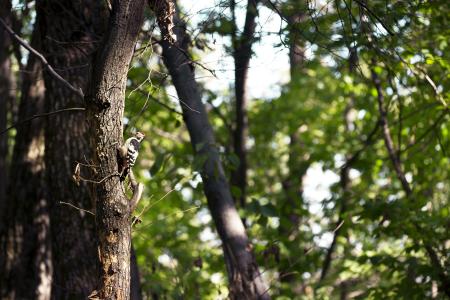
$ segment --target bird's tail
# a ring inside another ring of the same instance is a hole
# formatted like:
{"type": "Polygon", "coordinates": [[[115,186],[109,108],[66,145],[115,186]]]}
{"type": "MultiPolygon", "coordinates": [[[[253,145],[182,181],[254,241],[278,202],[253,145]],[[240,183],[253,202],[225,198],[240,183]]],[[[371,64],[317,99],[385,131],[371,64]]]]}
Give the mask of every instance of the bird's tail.
{"type": "Polygon", "coordinates": [[[125,168],[122,172],[120,176],[120,180],[121,182],[125,181],[126,177],[127,177],[129,172],[129,168],[125,168]]]}

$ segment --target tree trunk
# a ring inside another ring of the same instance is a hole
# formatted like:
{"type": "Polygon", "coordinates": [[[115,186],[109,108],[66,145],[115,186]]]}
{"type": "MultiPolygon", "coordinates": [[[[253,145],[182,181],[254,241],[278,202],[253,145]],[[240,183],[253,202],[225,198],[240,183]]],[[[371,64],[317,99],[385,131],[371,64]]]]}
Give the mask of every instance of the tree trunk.
{"type": "Polygon", "coordinates": [[[233,34],[233,39],[235,70],[235,108],[236,112],[235,127],[233,133],[233,138],[234,152],[239,159],[239,164],[236,170],[232,172],[231,179],[231,184],[239,188],[240,192],[239,197],[236,197],[242,207],[245,206],[246,199],[247,177],[247,156],[246,141],[248,137],[247,93],[246,87],[249,64],[252,53],[252,45],[255,39],[254,35],[256,26],[256,21],[258,0],[248,0],[246,16],[243,34],[236,38],[233,34]]]}
{"type": "Polygon", "coordinates": [[[142,292],[140,284],[140,278],[139,269],[138,267],[136,255],[133,245],[131,246],[130,267],[130,281],[131,279],[130,288],[130,300],[142,300],[142,292]]]}
{"type": "MultiPolygon", "coordinates": [[[[282,182],[285,199],[280,206],[281,213],[289,218],[290,223],[280,222],[279,231],[281,236],[295,237],[293,243],[298,242],[299,232],[299,228],[301,221],[301,211],[303,203],[303,179],[311,163],[311,159],[306,159],[309,149],[305,148],[299,128],[303,123],[302,119],[290,129],[289,127],[289,139],[290,137],[288,165],[289,173],[282,182]]],[[[292,87],[298,86],[299,79],[304,76],[305,54],[304,42],[297,30],[298,26],[304,22],[306,15],[303,9],[292,9],[284,18],[288,21],[289,37],[290,84],[290,88],[289,93],[293,93],[292,87]]],[[[285,282],[293,282],[298,275],[289,268],[280,268],[280,281],[285,282]]]]}
{"type": "MultiPolygon", "coordinates": [[[[87,133],[88,129],[85,112],[63,112],[46,118],[45,151],[46,173],[52,231],[52,249],[54,273],[52,295],[52,299],[86,298],[96,285],[97,263],[97,249],[95,231],[95,217],[76,207],[92,212],[94,206],[90,198],[88,183],[82,182],[78,185],[71,179],[77,162],[88,163],[85,159],[91,156],[87,133]]],[[[102,21],[106,15],[99,2],[86,0],[64,1],[51,0],[37,2],[37,14],[40,19],[39,25],[44,54],[49,62],[59,73],[62,77],[76,87],[86,90],[95,49],[103,32],[104,25],[102,21]]],[[[84,107],[84,100],[68,89],[48,73],[45,73],[46,97],[45,111],[52,111],[72,107],[84,107]]]]}
{"type": "MultiPolygon", "coordinates": [[[[10,54],[11,50],[11,40],[9,35],[6,30],[0,29],[0,40],[2,43],[0,46],[0,131],[6,130],[7,124],[7,109],[8,105],[11,101],[12,96],[11,92],[12,88],[12,80],[13,76],[12,72],[10,54]]],[[[8,134],[6,133],[0,137],[0,210],[3,210],[6,201],[7,173],[8,140],[8,134]]],[[[12,21],[11,14],[11,4],[9,0],[0,0],[0,16],[4,21],[10,25],[12,21]]]]}
{"type": "Polygon", "coordinates": [[[124,193],[124,188],[119,179],[116,147],[123,142],[122,123],[127,75],[129,65],[134,51],[134,47],[142,24],[145,0],[115,0],[113,4],[107,33],[97,56],[93,71],[89,93],[86,97],[89,123],[91,128],[91,146],[94,151],[93,158],[98,183],[93,185],[93,194],[96,205],[96,224],[99,241],[100,273],[100,280],[97,293],[100,299],[130,299],[130,256],[131,234],[131,213],[128,200],[124,193]]]}
{"type": "MultiPolygon", "coordinates": [[[[43,120],[38,118],[30,122],[24,123],[18,127],[14,146],[8,190],[8,198],[2,220],[3,229],[0,233],[0,276],[0,299],[33,299],[46,300],[50,299],[52,270],[48,205],[44,180],[44,141],[43,120]]],[[[41,63],[33,56],[29,56],[27,66],[22,75],[21,99],[19,109],[19,122],[43,111],[44,91],[44,83],[42,79],[41,63]]],[[[39,31],[35,29],[32,34],[31,45],[39,50],[39,31]]]]}
{"type": "MultiPolygon", "coordinates": [[[[349,217],[345,218],[348,208],[349,199],[351,195],[351,180],[349,176],[350,169],[352,168],[355,161],[349,154],[347,154],[344,166],[341,170],[340,177],[340,186],[342,190],[342,197],[340,205],[339,216],[336,225],[332,242],[325,255],[320,277],[320,281],[323,281],[326,277],[330,269],[333,258],[333,255],[337,245],[337,240],[340,235],[345,232],[346,225],[344,226],[343,222],[349,217]]],[[[352,131],[354,124],[350,117],[351,109],[354,107],[355,97],[351,92],[349,102],[344,112],[344,119],[346,131],[352,131]]],[[[349,73],[353,74],[356,69],[358,61],[357,48],[349,46],[349,73]]],[[[342,288],[346,290],[346,287],[342,288]]]]}
{"type": "Polygon", "coordinates": [[[191,138],[191,142],[197,157],[205,157],[206,161],[202,167],[201,174],[204,185],[204,190],[212,216],[223,245],[229,280],[230,299],[270,299],[266,286],[262,279],[252,251],[252,247],[246,234],[245,229],[235,207],[220,158],[212,128],[209,122],[205,108],[202,102],[198,86],[195,80],[195,74],[188,53],[188,45],[189,37],[186,33],[186,28],[176,14],[175,21],[175,32],[177,39],[176,45],[172,45],[166,40],[162,39],[163,56],[164,62],[172,78],[173,83],[177,91],[183,111],[183,117],[191,138]]]}

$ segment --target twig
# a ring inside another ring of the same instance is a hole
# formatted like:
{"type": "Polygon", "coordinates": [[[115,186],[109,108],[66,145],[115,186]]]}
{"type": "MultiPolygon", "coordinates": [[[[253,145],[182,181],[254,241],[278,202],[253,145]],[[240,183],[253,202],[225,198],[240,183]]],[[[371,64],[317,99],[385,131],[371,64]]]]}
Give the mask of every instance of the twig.
{"type": "Polygon", "coordinates": [[[419,79],[423,79],[421,78],[420,77],[420,73],[423,75],[427,83],[430,85],[438,100],[443,106],[447,108],[447,104],[443,98],[442,95],[434,82],[427,73],[424,69],[419,66],[417,66],[406,61],[402,56],[396,49],[395,51],[394,51],[396,55],[397,55],[401,62],[405,64],[411,72],[419,77],[419,79]],[[414,69],[416,68],[417,70],[414,69]]]}
{"type": "Polygon", "coordinates": [[[395,35],[387,26],[381,19],[381,18],[376,15],[364,2],[357,0],[354,1],[356,2],[361,6],[371,15],[376,19],[389,34],[389,35],[393,36],[395,35]]]}
{"type": "MultiPolygon", "coordinates": [[[[312,251],[317,247],[317,245],[313,245],[309,247],[304,249],[303,254],[304,255],[301,255],[284,271],[289,272],[283,274],[287,274],[291,273],[292,274],[298,273],[299,272],[293,271],[289,271],[291,270],[297,265],[300,263],[301,259],[303,259],[305,254],[306,255],[308,254],[312,251]]],[[[265,294],[271,290],[273,286],[271,283],[276,279],[274,278],[270,281],[269,286],[269,287],[265,290],[263,294],[265,294]]],[[[343,221],[338,224],[337,223],[337,227],[330,233],[334,233],[338,231],[344,223],[344,221],[343,221]]],[[[261,276],[263,272],[258,276],[261,276]]],[[[281,278],[280,276],[278,279],[281,278]]]]}
{"type": "Polygon", "coordinates": [[[132,197],[129,202],[130,212],[133,212],[136,208],[142,196],[144,186],[142,183],[138,183],[131,168],[130,167],[128,178],[129,176],[130,183],[132,187],[133,193],[132,197]]]}
{"type": "MultiPolygon", "coordinates": [[[[149,93],[146,92],[140,89],[137,89],[138,92],[146,96],[151,100],[165,108],[174,113],[180,115],[182,115],[182,113],[173,108],[159,100],[155,97],[149,93]]],[[[139,113],[137,114],[140,115],[146,108],[146,106],[143,106],[143,107],[139,113]]]]}
{"type": "MultiPolygon", "coordinates": [[[[371,72],[372,80],[375,86],[377,93],[378,108],[380,116],[380,124],[382,128],[383,140],[384,138],[386,148],[388,152],[389,157],[393,165],[398,178],[400,181],[404,190],[409,198],[412,194],[412,190],[407,181],[404,173],[401,167],[401,163],[394,146],[390,132],[389,126],[387,118],[387,113],[384,102],[384,96],[380,80],[376,72],[371,68],[371,72]]],[[[372,60],[374,66],[376,61],[372,60]]]]}
{"type": "Polygon", "coordinates": [[[108,179],[116,176],[119,177],[122,175],[118,173],[113,173],[115,174],[111,174],[106,176],[99,181],[92,180],[84,178],[80,176],[79,179],[82,181],[96,184],[100,184],[108,179]]]}
{"type": "Polygon", "coordinates": [[[174,213],[164,216],[164,218],[162,219],[158,219],[149,223],[139,227],[139,230],[143,229],[152,225],[157,222],[159,222],[165,220],[166,218],[174,216],[180,213],[184,213],[183,214],[190,211],[195,210],[200,208],[200,206],[196,206],[183,210],[174,212],[174,213]]]}
{"type": "Polygon", "coordinates": [[[92,212],[91,211],[80,208],[70,203],[65,202],[61,201],[58,203],[63,204],[64,204],[76,209],[90,214],[94,216],[96,215],[92,212]]]}
{"type": "Polygon", "coordinates": [[[375,136],[380,126],[380,122],[381,121],[377,120],[376,124],[366,139],[363,143],[363,146],[351,156],[341,168],[342,169],[346,168],[357,160],[363,151],[364,151],[372,144],[374,140],[373,139],[375,136]]]}
{"type": "Polygon", "coordinates": [[[70,111],[83,111],[86,109],[84,108],[79,108],[74,107],[76,108],[70,108],[62,109],[50,112],[40,114],[36,114],[29,118],[21,121],[12,125],[4,130],[0,132],[0,136],[1,135],[14,128],[22,125],[25,123],[29,122],[36,118],[48,116],[63,112],[70,111]]]}
{"type": "Polygon", "coordinates": [[[84,99],[84,94],[80,87],[78,89],[65,80],[62,76],[58,74],[48,62],[44,56],[36,50],[29,45],[26,41],[21,38],[6,24],[2,18],[0,18],[0,23],[4,28],[12,37],[15,40],[26,49],[40,59],[44,67],[49,71],[51,75],[59,81],[70,90],[83,99],[84,99]]]}

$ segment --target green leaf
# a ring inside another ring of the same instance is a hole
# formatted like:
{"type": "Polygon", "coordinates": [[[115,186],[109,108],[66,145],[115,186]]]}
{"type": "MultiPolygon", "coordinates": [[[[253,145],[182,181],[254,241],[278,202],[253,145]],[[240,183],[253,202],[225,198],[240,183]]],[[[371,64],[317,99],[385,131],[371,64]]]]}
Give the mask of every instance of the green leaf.
{"type": "Polygon", "coordinates": [[[267,217],[274,217],[278,216],[278,213],[276,207],[269,203],[269,204],[264,205],[260,207],[261,214],[267,217]]]}

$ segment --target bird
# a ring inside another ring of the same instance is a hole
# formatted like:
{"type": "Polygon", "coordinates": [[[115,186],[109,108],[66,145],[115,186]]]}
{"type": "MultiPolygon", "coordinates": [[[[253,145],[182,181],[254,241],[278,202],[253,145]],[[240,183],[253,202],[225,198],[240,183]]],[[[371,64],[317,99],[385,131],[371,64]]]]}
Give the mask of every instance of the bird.
{"type": "Polygon", "coordinates": [[[134,136],[129,138],[125,141],[124,145],[118,149],[118,157],[119,165],[120,181],[124,181],[129,173],[130,168],[132,168],[135,164],[139,154],[140,145],[145,136],[142,132],[136,132],[134,136]]]}

